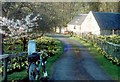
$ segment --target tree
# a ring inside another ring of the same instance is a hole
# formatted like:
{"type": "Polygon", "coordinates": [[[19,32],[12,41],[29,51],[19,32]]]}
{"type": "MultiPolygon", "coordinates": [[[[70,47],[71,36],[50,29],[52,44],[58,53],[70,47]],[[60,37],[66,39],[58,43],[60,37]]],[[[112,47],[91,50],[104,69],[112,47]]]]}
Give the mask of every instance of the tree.
{"type": "Polygon", "coordinates": [[[11,18],[16,19],[20,19],[25,17],[26,15],[31,13],[32,10],[33,12],[33,7],[31,6],[34,6],[30,3],[22,2],[3,2],[2,5],[2,15],[5,17],[11,19],[9,18],[13,19],[11,18]]]}
{"type": "MultiPolygon", "coordinates": [[[[17,20],[13,19],[11,20],[7,18],[3,17],[2,16],[0,21],[3,23],[0,23],[2,27],[4,27],[5,30],[4,31],[6,32],[4,33],[9,35],[9,37],[14,38],[14,36],[17,36],[17,38],[20,38],[23,44],[23,51],[25,51],[25,46],[27,42],[26,40],[27,40],[26,36],[25,35],[29,28],[29,27],[33,27],[32,28],[38,25],[33,21],[36,21],[39,16],[40,15],[38,15],[34,17],[33,14],[33,13],[30,14],[26,16],[27,17],[20,19],[22,20],[17,20]],[[9,29],[10,33],[7,33],[6,29],[9,29]]],[[[4,30],[3,29],[0,29],[0,30],[4,30]]]]}
{"type": "Polygon", "coordinates": [[[49,3],[45,2],[38,3],[36,2],[32,3],[34,2],[29,3],[27,2],[4,2],[2,7],[3,15],[4,16],[7,18],[14,19],[19,19],[19,20],[26,17],[26,15],[31,14],[29,13],[34,13],[34,15],[35,15],[39,14],[42,19],[42,20],[40,19],[36,21],[39,25],[36,27],[34,27],[35,32],[36,30],[40,32],[48,32],[53,31],[54,28],[59,27],[66,27],[68,22],[76,15],[81,14],[86,14],[90,12],[88,11],[95,11],[100,12],[98,11],[102,12],[100,11],[109,12],[119,12],[119,3],[117,2],[58,2],[54,3],[50,2],[49,3]]]}
{"type": "Polygon", "coordinates": [[[119,3],[120,2],[102,2],[100,3],[100,7],[99,11],[108,12],[119,12],[119,7],[118,9],[119,5],[118,7],[119,3]]]}
{"type": "Polygon", "coordinates": [[[97,12],[99,11],[100,3],[101,2],[89,2],[87,3],[89,6],[89,10],[97,12]]]}
{"type": "Polygon", "coordinates": [[[118,11],[120,14],[120,0],[118,3],[118,11]]]}

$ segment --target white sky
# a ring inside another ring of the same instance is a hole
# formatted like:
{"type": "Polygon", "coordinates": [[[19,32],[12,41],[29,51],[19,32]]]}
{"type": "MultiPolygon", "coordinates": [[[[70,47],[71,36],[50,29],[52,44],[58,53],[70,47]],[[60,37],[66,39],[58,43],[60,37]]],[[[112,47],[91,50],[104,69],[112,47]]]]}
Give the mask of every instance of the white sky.
{"type": "Polygon", "coordinates": [[[0,0],[0,1],[5,2],[119,2],[120,0],[0,0]]]}

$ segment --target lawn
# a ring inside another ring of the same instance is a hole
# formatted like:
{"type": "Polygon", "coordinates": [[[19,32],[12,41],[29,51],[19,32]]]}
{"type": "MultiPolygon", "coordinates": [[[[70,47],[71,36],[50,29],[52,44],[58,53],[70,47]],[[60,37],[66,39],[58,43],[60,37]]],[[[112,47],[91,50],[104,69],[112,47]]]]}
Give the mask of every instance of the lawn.
{"type": "Polygon", "coordinates": [[[11,74],[8,74],[8,81],[19,80],[21,80],[29,76],[28,75],[28,74],[26,70],[24,70],[20,72],[15,72],[11,74]]]}
{"type": "Polygon", "coordinates": [[[88,49],[93,57],[100,66],[100,67],[106,71],[112,78],[112,79],[117,80],[119,79],[120,81],[120,67],[116,65],[115,65],[107,59],[105,58],[103,54],[100,53],[99,49],[95,47],[91,44],[86,42],[78,37],[73,37],[71,38],[77,41],[88,49]]]}

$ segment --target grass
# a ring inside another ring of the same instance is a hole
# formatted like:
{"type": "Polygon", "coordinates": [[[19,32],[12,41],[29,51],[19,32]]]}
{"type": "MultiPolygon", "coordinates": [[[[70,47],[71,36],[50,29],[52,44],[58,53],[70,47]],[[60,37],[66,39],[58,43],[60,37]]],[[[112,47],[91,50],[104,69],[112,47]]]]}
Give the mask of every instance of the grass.
{"type": "Polygon", "coordinates": [[[71,38],[77,41],[84,46],[89,50],[92,56],[100,66],[100,67],[106,71],[108,75],[110,75],[111,76],[113,80],[118,80],[119,79],[120,81],[120,67],[117,66],[112,63],[107,59],[105,58],[103,54],[101,54],[99,50],[95,47],[93,47],[93,45],[89,43],[84,41],[81,39],[77,37],[73,37],[71,38]]]}
{"type": "Polygon", "coordinates": [[[25,78],[28,77],[28,74],[26,70],[24,70],[20,72],[15,72],[11,74],[8,74],[8,80],[10,81],[15,80],[19,80],[20,78],[20,80],[25,78]]]}

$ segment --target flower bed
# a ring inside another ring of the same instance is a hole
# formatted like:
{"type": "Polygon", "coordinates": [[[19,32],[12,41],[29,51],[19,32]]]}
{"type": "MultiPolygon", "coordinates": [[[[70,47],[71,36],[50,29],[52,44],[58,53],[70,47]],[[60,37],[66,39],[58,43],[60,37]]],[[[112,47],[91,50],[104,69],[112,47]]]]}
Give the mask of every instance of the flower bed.
{"type": "MultiPolygon", "coordinates": [[[[44,37],[39,37],[41,38],[36,38],[35,40],[37,45],[36,48],[38,53],[42,48],[42,50],[46,50],[50,58],[53,57],[55,57],[55,55],[59,55],[58,54],[62,49],[61,45],[59,45],[60,43],[61,42],[52,38],[44,37]]],[[[16,72],[18,72],[18,74],[24,70],[28,67],[28,61],[27,56],[28,56],[26,53],[25,55],[13,58],[8,60],[8,64],[7,73],[9,74],[8,76],[9,80],[11,80],[15,79],[14,74],[16,72]]],[[[15,45],[12,45],[6,42],[2,45],[4,45],[4,53],[11,54],[11,53],[15,54],[13,53],[19,53],[22,47],[21,48],[21,44],[20,40],[17,40],[17,43],[16,40],[13,44],[15,45]],[[12,52],[10,49],[9,51],[9,47],[11,47],[11,46],[15,48],[14,52],[12,52]],[[16,43],[18,44],[15,44],[16,43]]],[[[0,73],[2,73],[3,69],[3,64],[1,68],[0,66],[0,73]]],[[[27,73],[27,70],[26,71],[27,73]]]]}

